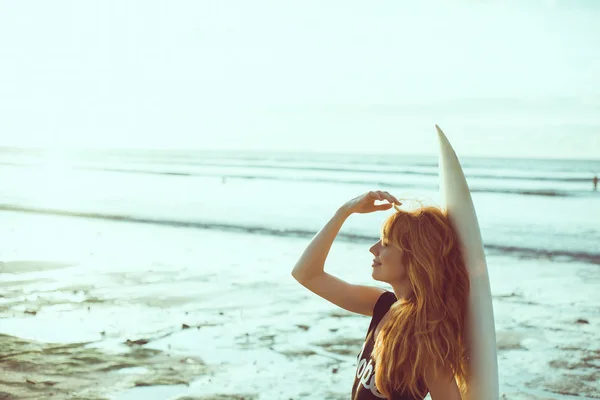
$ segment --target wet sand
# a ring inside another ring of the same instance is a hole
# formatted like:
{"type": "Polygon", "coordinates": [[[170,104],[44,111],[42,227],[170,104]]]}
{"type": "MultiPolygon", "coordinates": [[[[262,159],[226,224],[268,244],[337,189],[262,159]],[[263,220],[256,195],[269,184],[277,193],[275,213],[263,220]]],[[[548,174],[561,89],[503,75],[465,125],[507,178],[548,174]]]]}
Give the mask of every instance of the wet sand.
{"type": "MultiPolygon", "coordinates": [[[[174,354],[146,347],[154,338],[134,338],[125,340],[119,351],[106,351],[95,346],[110,335],[102,331],[99,339],[94,341],[67,343],[51,343],[0,334],[0,399],[39,399],[56,398],[107,399],[106,394],[130,387],[169,385],[187,385],[199,375],[208,373],[209,369],[200,358],[174,354]]],[[[43,279],[28,280],[24,277],[1,283],[2,291],[0,312],[3,316],[10,315],[14,318],[22,313],[24,318],[34,319],[46,309],[61,306],[63,310],[75,307],[83,308],[90,312],[92,307],[102,305],[103,301],[95,297],[86,295],[88,288],[69,286],[49,291],[27,289],[44,283],[43,279]],[[65,296],[52,299],[45,296],[50,293],[54,295],[62,292],[65,296]],[[28,293],[23,303],[22,293],[28,293]]],[[[4,274],[18,275],[73,267],[68,264],[34,261],[16,261],[0,264],[0,271],[4,274]]],[[[60,329],[57,325],[40,323],[37,329],[60,329]]],[[[184,330],[190,327],[182,326],[184,330]]]]}
{"type": "MultiPolygon", "coordinates": [[[[290,277],[291,269],[307,240],[238,233],[143,226],[125,223],[3,213],[3,264],[0,269],[0,399],[108,399],[112,400],[165,399],[349,399],[357,358],[370,319],[348,313],[307,292],[290,277]]],[[[600,399],[600,355],[598,326],[600,322],[594,285],[600,275],[595,265],[489,257],[498,339],[502,399],[600,399]]],[[[361,265],[369,265],[368,246],[345,242],[335,244],[330,258],[330,272],[355,283],[373,283],[361,265]]]]}

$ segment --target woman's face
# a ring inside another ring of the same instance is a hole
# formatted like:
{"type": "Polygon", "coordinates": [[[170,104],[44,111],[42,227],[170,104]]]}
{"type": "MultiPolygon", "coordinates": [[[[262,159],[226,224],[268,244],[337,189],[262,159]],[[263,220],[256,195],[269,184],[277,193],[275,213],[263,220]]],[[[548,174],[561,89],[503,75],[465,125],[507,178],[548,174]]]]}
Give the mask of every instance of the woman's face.
{"type": "Polygon", "coordinates": [[[392,285],[397,284],[404,283],[407,278],[406,266],[403,265],[401,259],[402,251],[398,248],[388,243],[384,240],[380,240],[371,247],[370,251],[375,257],[372,266],[372,277],[376,280],[385,282],[392,285]]]}

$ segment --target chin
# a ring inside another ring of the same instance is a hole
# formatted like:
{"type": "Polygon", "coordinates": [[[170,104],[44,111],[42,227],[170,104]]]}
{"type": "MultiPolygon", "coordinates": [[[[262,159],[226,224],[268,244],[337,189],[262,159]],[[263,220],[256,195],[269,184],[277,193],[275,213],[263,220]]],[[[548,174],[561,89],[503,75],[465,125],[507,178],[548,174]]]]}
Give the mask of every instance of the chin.
{"type": "Polygon", "coordinates": [[[378,275],[374,270],[372,273],[372,278],[377,281],[385,282],[385,281],[381,279],[381,278],[376,275],[378,275]]]}

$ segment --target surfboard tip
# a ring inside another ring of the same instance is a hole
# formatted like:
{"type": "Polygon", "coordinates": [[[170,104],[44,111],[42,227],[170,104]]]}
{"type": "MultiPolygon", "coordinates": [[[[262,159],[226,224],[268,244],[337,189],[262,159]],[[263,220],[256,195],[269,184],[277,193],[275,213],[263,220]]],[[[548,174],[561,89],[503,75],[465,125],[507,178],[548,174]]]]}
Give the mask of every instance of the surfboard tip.
{"type": "Polygon", "coordinates": [[[435,127],[439,135],[443,135],[445,136],[443,132],[440,127],[436,124],[435,127]]]}
{"type": "Polygon", "coordinates": [[[449,150],[450,149],[451,152],[455,152],[454,151],[448,140],[448,139],[444,133],[438,125],[437,124],[435,125],[438,135],[439,143],[441,147],[442,153],[449,150]]]}

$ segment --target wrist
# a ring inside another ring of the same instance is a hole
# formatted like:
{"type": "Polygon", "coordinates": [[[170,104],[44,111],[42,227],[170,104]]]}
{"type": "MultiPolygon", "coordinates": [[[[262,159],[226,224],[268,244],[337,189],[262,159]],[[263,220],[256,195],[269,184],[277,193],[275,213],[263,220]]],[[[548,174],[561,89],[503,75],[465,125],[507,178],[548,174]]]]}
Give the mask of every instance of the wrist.
{"type": "Polygon", "coordinates": [[[336,215],[337,216],[345,218],[347,218],[354,213],[345,205],[343,205],[337,210],[336,215]]]}

